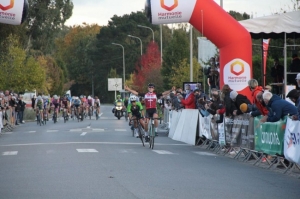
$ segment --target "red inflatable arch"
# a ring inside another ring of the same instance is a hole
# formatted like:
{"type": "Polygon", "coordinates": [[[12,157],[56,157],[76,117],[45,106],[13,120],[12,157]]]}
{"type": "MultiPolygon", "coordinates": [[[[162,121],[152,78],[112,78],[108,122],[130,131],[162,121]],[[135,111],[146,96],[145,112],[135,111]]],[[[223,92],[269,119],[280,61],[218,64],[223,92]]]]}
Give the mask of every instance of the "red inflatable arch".
{"type": "Polygon", "coordinates": [[[252,43],[250,33],[233,18],[227,13],[217,4],[212,0],[147,0],[145,9],[150,22],[154,24],[162,24],[188,22],[190,23],[218,47],[220,51],[220,83],[221,89],[224,84],[229,84],[231,88],[245,95],[247,95],[250,100],[252,97],[251,93],[248,87],[248,80],[252,78],[252,43]]]}

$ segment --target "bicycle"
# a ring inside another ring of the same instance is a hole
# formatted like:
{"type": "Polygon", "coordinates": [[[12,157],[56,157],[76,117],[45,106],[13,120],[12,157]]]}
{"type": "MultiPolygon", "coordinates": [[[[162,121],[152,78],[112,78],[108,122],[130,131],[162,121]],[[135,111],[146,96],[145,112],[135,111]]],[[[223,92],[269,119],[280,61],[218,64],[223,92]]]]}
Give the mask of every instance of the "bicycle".
{"type": "Polygon", "coordinates": [[[161,124],[161,118],[158,118],[149,117],[150,120],[149,121],[148,125],[149,125],[148,129],[150,141],[149,139],[149,148],[153,149],[154,147],[154,142],[156,134],[155,131],[154,120],[158,120],[159,119],[161,124]]]}
{"type": "Polygon", "coordinates": [[[100,119],[99,118],[98,108],[96,106],[95,116],[96,114],[96,120],[100,119]]]}
{"type": "Polygon", "coordinates": [[[91,118],[93,114],[93,107],[91,106],[89,106],[88,115],[91,121],[91,118]]]}
{"type": "MultiPolygon", "coordinates": [[[[138,118],[134,117],[135,118],[130,120],[136,120],[137,122],[137,124],[138,134],[143,146],[146,146],[144,145],[144,141],[143,136],[144,138],[142,131],[143,133],[143,128],[140,122],[140,119],[142,118],[138,118]]],[[[134,130],[132,131],[133,133],[133,137],[134,135],[134,130]]],[[[134,125],[133,123],[132,125],[134,125]]]]}
{"type": "Polygon", "coordinates": [[[44,125],[43,117],[42,110],[38,110],[38,112],[36,116],[37,116],[37,125],[41,125],[40,126],[43,124],[44,125]]]}
{"type": "Polygon", "coordinates": [[[64,106],[63,110],[63,114],[64,122],[65,124],[68,119],[68,115],[67,110],[64,106]]]}
{"type": "Polygon", "coordinates": [[[46,121],[48,121],[48,113],[47,109],[44,108],[43,111],[44,125],[46,125],[46,121]]]}

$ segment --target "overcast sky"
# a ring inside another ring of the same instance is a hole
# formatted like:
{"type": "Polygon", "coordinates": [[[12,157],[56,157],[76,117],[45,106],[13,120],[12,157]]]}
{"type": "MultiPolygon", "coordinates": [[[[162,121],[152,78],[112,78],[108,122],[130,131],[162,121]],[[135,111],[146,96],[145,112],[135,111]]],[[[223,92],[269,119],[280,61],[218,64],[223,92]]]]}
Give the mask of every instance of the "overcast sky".
{"type": "MultiPolygon", "coordinates": [[[[108,24],[108,22],[113,15],[123,16],[125,14],[129,14],[133,12],[144,10],[145,0],[73,0],[74,7],[72,16],[66,23],[66,25],[72,25],[81,24],[85,22],[89,24],[96,23],[103,26],[108,24]]],[[[241,13],[245,12],[251,15],[252,13],[254,18],[273,14],[277,12],[282,12],[281,10],[289,11],[293,11],[293,2],[296,2],[296,0],[223,0],[223,7],[225,11],[233,10],[241,13]]],[[[215,2],[219,4],[221,0],[215,0],[215,2]]]]}

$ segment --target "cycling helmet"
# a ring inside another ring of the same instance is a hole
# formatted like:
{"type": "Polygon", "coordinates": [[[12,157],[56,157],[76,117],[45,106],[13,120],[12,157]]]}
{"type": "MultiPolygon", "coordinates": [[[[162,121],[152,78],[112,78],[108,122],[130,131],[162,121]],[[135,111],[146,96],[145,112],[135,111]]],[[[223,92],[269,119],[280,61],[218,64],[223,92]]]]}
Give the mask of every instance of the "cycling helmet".
{"type": "Polygon", "coordinates": [[[133,101],[137,101],[137,97],[135,95],[131,95],[130,97],[130,101],[133,102],[133,101]]]}
{"type": "Polygon", "coordinates": [[[82,95],[80,95],[81,100],[84,96],[82,95]]]}
{"type": "Polygon", "coordinates": [[[53,96],[54,99],[58,99],[58,96],[56,95],[53,96]]]}
{"type": "Polygon", "coordinates": [[[300,94],[298,90],[296,89],[291,90],[289,93],[288,93],[286,97],[296,99],[297,100],[299,98],[300,94]]]}
{"type": "Polygon", "coordinates": [[[40,96],[38,96],[37,99],[40,100],[43,98],[40,96]]]}
{"type": "Polygon", "coordinates": [[[156,86],[152,83],[150,83],[149,82],[148,87],[154,87],[156,86]]]}
{"type": "Polygon", "coordinates": [[[121,95],[117,95],[117,98],[121,98],[121,95]]]}
{"type": "Polygon", "coordinates": [[[77,95],[75,98],[77,101],[79,99],[77,95]]]}
{"type": "Polygon", "coordinates": [[[88,96],[89,101],[91,99],[93,98],[90,96],[88,96]]]}

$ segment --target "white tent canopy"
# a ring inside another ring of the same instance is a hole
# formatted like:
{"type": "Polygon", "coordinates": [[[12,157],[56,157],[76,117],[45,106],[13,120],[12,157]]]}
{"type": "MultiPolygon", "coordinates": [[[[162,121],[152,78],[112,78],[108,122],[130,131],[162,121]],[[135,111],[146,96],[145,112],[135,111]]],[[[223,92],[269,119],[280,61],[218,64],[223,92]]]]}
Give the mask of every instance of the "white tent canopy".
{"type": "Polygon", "coordinates": [[[295,11],[286,13],[278,14],[274,14],[274,15],[239,21],[241,25],[243,25],[250,33],[252,37],[252,38],[256,39],[261,38],[284,38],[284,34],[286,33],[288,38],[293,38],[300,37],[300,11],[295,11]]]}
{"type": "Polygon", "coordinates": [[[287,84],[287,74],[294,74],[287,72],[287,46],[300,46],[298,45],[286,45],[286,38],[300,38],[300,11],[294,11],[292,12],[285,13],[279,14],[274,14],[274,15],[239,21],[241,25],[245,27],[249,32],[253,39],[266,39],[270,38],[273,39],[280,38],[284,39],[284,66],[285,70],[284,81],[285,88],[287,84]]]}

